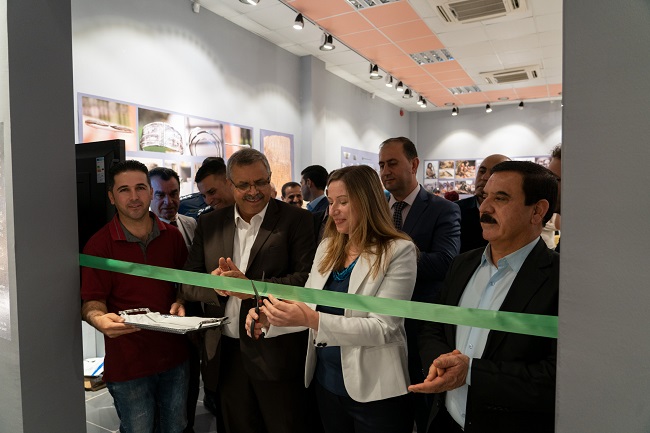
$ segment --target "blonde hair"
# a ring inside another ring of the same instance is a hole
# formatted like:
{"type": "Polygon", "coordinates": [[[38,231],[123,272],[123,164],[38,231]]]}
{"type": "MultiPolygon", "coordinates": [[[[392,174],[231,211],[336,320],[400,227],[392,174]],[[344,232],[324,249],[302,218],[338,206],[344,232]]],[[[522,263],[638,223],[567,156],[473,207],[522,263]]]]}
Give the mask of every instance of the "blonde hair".
{"type": "Polygon", "coordinates": [[[397,239],[411,240],[409,236],[397,230],[393,224],[387,200],[377,173],[370,167],[365,165],[345,167],[334,171],[329,177],[327,187],[334,181],[341,181],[346,187],[351,208],[356,215],[357,226],[352,228],[349,234],[339,233],[336,229],[333,218],[328,218],[323,237],[330,239],[318,269],[321,274],[331,270],[344,268],[350,244],[360,247],[359,254],[366,253],[375,257],[371,269],[372,276],[376,276],[380,268],[381,259],[388,251],[393,241],[397,239]]]}

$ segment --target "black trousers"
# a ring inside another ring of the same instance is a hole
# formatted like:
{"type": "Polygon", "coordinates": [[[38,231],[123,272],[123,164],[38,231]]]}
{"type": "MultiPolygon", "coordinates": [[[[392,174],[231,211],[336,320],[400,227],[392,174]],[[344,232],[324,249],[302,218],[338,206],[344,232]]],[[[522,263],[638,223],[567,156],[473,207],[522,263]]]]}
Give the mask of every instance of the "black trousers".
{"type": "Polygon", "coordinates": [[[413,416],[408,395],[404,395],[392,398],[370,402],[361,403],[353,400],[349,397],[338,396],[328,391],[315,381],[316,385],[316,394],[325,433],[411,433],[413,429],[413,416]]]}
{"type": "Polygon", "coordinates": [[[222,336],[221,341],[221,355],[219,389],[226,433],[305,433],[305,427],[309,425],[306,394],[303,380],[287,381],[269,381],[257,380],[250,377],[243,366],[239,340],[222,336]]]}

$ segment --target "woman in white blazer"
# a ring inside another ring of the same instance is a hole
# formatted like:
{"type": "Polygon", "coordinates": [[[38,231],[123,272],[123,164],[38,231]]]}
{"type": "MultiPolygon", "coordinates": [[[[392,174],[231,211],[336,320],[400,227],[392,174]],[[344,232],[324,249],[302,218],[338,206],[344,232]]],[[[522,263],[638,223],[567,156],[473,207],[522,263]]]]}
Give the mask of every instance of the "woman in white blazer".
{"type": "MultiPolygon", "coordinates": [[[[270,327],[266,332],[281,333],[280,327],[310,327],[305,376],[306,387],[316,378],[316,394],[325,433],[352,433],[410,433],[413,428],[413,415],[407,399],[408,376],[406,339],[402,318],[351,310],[281,301],[271,295],[263,304],[260,319],[252,309],[245,321],[250,336],[250,322],[258,319],[254,332],[257,338],[265,327],[270,327]]],[[[417,271],[417,250],[408,237],[394,228],[378,174],[369,166],[352,166],[333,171],[328,182],[329,215],[323,242],[319,245],[306,287],[385,298],[409,300],[413,292],[417,271]]]]}

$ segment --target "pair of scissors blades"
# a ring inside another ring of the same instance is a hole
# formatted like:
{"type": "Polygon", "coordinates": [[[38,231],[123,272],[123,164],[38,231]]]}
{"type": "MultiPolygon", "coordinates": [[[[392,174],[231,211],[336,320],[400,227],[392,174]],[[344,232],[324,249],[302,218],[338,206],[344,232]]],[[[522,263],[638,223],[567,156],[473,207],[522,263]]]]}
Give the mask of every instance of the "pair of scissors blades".
{"type": "MultiPolygon", "coordinates": [[[[252,287],[254,292],[255,300],[255,311],[259,318],[260,312],[260,306],[262,303],[262,299],[255,285],[253,280],[251,280],[252,287]]],[[[252,320],[251,323],[251,335],[253,339],[254,337],[254,331],[256,320],[252,320]]],[[[263,270],[262,281],[262,283],[265,279],[265,273],[263,270]]],[[[262,333],[261,337],[263,337],[265,333],[262,333]]]]}

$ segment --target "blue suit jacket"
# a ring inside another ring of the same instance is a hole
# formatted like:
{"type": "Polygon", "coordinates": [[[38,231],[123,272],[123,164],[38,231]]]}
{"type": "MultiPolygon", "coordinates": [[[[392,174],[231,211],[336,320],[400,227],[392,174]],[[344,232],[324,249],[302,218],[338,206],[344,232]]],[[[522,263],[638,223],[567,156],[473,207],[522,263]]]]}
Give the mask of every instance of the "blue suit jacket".
{"type": "Polygon", "coordinates": [[[424,302],[434,302],[443,284],[445,276],[453,258],[459,253],[460,243],[460,210],[456,204],[438,196],[433,195],[421,187],[403,225],[402,230],[411,237],[419,250],[419,254],[417,270],[417,278],[412,300],[424,302]]]}

